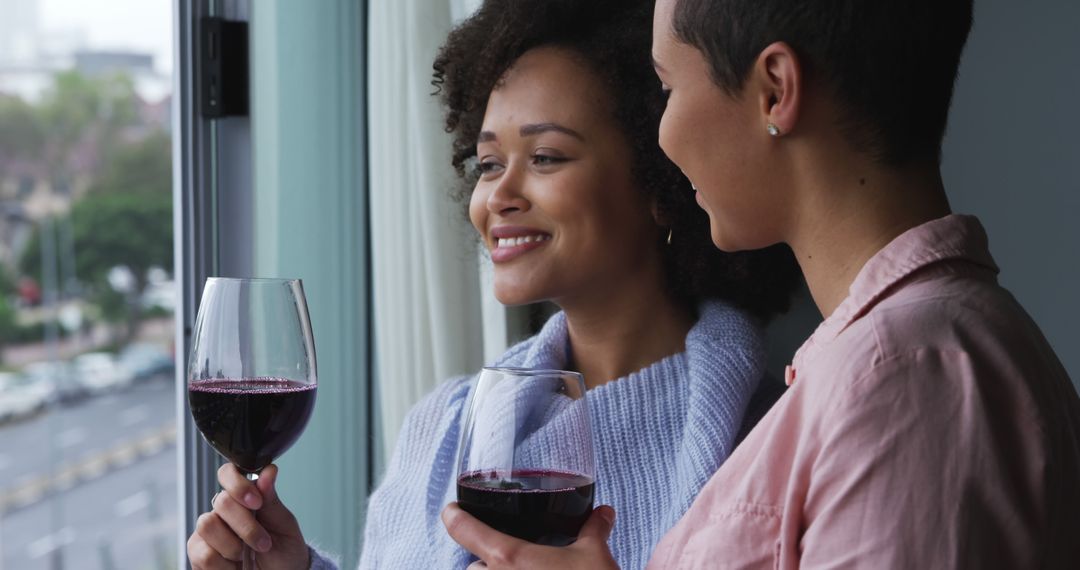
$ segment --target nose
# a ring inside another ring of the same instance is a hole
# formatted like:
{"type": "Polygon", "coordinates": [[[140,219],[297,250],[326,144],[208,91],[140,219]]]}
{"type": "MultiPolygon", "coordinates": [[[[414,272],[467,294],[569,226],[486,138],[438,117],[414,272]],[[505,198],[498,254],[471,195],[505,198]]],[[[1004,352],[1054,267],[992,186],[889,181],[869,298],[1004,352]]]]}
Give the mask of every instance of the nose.
{"type": "Polygon", "coordinates": [[[488,212],[505,216],[515,212],[524,212],[530,208],[530,203],[523,193],[523,174],[512,163],[494,183],[486,202],[488,212]]]}

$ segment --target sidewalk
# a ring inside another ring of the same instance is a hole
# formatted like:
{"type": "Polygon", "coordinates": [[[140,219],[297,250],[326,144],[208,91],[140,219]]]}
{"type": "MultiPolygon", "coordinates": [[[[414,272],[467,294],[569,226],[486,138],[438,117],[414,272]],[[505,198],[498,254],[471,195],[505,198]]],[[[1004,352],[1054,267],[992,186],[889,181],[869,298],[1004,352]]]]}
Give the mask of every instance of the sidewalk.
{"type": "MultiPolygon", "coordinates": [[[[110,339],[108,332],[104,327],[95,327],[90,334],[73,337],[64,335],[58,345],[56,357],[65,360],[82,353],[99,349],[107,345],[110,339]]],[[[0,362],[9,367],[20,368],[30,363],[48,360],[52,355],[44,342],[5,347],[2,351],[0,362]]],[[[174,319],[169,317],[142,321],[136,340],[144,342],[150,342],[168,347],[172,345],[174,333],[174,319]]]]}

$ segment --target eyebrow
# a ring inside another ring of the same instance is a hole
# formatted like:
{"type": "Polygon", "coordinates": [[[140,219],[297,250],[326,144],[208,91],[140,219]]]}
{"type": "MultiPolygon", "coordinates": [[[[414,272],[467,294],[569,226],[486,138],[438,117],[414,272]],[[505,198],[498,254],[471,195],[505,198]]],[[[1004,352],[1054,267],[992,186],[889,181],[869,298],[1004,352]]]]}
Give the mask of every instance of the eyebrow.
{"type": "Polygon", "coordinates": [[[579,133],[573,129],[554,123],[549,122],[544,123],[524,125],[520,128],[519,132],[522,137],[533,136],[541,133],[553,131],[562,133],[584,141],[584,137],[579,133]]]}
{"type": "MultiPolygon", "coordinates": [[[[520,136],[524,137],[533,136],[546,132],[557,132],[565,134],[584,142],[585,138],[578,132],[570,128],[551,122],[522,125],[519,130],[520,136]]],[[[490,131],[481,131],[478,136],[477,143],[492,142],[497,140],[495,133],[490,131]]]]}

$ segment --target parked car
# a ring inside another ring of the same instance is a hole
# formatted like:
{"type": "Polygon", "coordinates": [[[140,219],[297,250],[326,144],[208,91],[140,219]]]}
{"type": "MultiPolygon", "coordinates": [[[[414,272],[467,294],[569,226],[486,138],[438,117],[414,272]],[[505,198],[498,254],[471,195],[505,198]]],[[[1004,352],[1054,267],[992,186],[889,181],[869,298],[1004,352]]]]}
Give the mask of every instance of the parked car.
{"type": "Polygon", "coordinates": [[[48,402],[50,391],[47,385],[16,373],[0,372],[0,422],[20,419],[43,410],[48,402]]]}
{"type": "Polygon", "coordinates": [[[93,352],[80,355],[74,358],[72,362],[76,378],[80,381],[90,394],[97,395],[128,387],[133,383],[134,375],[129,369],[119,364],[112,354],[104,352],[93,352]]]}
{"type": "Polygon", "coordinates": [[[50,403],[55,402],[66,404],[76,402],[86,397],[88,393],[86,388],[75,376],[69,364],[61,361],[44,361],[28,364],[21,370],[22,374],[37,381],[49,384],[52,388],[50,403]]]}
{"type": "Polygon", "coordinates": [[[119,363],[129,369],[137,380],[147,379],[158,375],[167,374],[171,375],[174,370],[174,361],[171,355],[163,348],[158,345],[150,343],[133,343],[128,345],[120,352],[119,363]]]}

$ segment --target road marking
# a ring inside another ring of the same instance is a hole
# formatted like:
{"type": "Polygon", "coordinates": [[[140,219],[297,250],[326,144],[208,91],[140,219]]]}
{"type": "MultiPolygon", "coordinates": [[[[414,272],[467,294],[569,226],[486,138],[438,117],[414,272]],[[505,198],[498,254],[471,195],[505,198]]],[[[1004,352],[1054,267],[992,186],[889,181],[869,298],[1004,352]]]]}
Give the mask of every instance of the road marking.
{"type": "Polygon", "coordinates": [[[141,491],[117,502],[114,506],[114,513],[117,518],[125,517],[135,513],[149,506],[151,497],[148,491],[141,491]]]}
{"type": "Polygon", "coordinates": [[[58,447],[64,448],[74,446],[86,440],[86,429],[79,427],[74,427],[57,435],[55,440],[58,447]]]}
{"type": "Polygon", "coordinates": [[[71,527],[65,527],[56,533],[43,536],[32,542],[27,547],[27,553],[31,559],[36,559],[46,555],[58,548],[68,545],[74,541],[76,533],[71,527]]]}
{"type": "MultiPolygon", "coordinates": [[[[176,424],[168,423],[156,431],[123,443],[103,452],[61,466],[51,475],[26,474],[16,480],[14,485],[6,488],[0,486],[0,517],[14,509],[21,508],[35,503],[45,498],[51,493],[72,488],[81,482],[87,482],[103,475],[113,469],[121,468],[143,458],[149,458],[172,444],[176,436],[176,424]]],[[[50,545],[43,543],[38,547],[43,548],[50,545]]]]}
{"type": "Polygon", "coordinates": [[[149,417],[149,413],[147,407],[143,405],[138,405],[124,410],[120,415],[120,422],[122,426],[128,427],[141,422],[149,417]]]}

